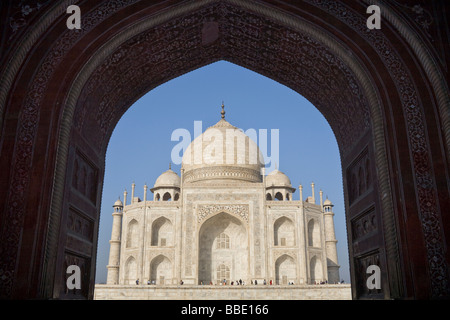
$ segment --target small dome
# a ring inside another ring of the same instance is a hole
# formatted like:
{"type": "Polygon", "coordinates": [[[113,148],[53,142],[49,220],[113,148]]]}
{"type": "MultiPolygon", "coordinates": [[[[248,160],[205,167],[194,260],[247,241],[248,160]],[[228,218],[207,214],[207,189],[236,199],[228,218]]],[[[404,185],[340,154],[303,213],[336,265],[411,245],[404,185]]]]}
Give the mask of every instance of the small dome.
{"type": "Polygon", "coordinates": [[[114,204],[113,207],[117,207],[118,206],[123,207],[123,204],[121,200],[120,201],[120,197],[114,204]]]}
{"type": "Polygon", "coordinates": [[[267,175],[265,180],[266,184],[266,187],[274,186],[278,187],[283,186],[291,187],[291,182],[287,175],[280,171],[276,169],[267,175]]]}
{"type": "Polygon", "coordinates": [[[332,206],[332,203],[328,198],[324,201],[323,205],[326,206],[332,206]]]}
{"type": "Polygon", "coordinates": [[[154,185],[154,188],[161,187],[180,187],[180,180],[181,180],[177,173],[176,173],[170,169],[160,175],[157,179],[154,185]]]}

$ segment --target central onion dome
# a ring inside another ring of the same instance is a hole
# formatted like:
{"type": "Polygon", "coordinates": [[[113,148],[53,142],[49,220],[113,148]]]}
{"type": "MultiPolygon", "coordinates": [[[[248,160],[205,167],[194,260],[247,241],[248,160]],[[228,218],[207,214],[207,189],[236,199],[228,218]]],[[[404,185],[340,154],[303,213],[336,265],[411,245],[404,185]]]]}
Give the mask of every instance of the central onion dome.
{"type": "Polygon", "coordinates": [[[232,125],[225,120],[223,107],[222,103],[222,119],[212,126],[199,136],[189,145],[182,158],[183,182],[195,182],[199,181],[206,182],[230,182],[237,181],[262,182],[261,170],[264,166],[264,159],[256,143],[240,129],[232,125]]]}

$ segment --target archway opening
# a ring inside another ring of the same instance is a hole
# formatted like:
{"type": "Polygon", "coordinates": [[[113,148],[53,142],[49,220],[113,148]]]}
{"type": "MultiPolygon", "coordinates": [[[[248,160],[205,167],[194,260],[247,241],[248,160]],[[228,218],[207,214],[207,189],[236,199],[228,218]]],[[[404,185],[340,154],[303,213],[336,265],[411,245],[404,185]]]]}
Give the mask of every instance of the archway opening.
{"type": "Polygon", "coordinates": [[[249,282],[249,264],[248,237],[246,229],[242,221],[230,214],[223,212],[212,216],[206,221],[202,225],[199,232],[198,255],[198,284],[221,284],[225,283],[229,284],[232,280],[241,279],[249,282]]]}
{"type": "MultiPolygon", "coordinates": [[[[280,134],[280,158],[277,164],[290,175],[294,186],[302,181],[315,180],[317,185],[323,188],[329,198],[333,199],[337,216],[335,219],[342,279],[349,284],[348,253],[344,215],[345,209],[340,171],[339,152],[335,138],[327,122],[314,106],[301,96],[263,76],[225,61],[221,61],[199,69],[164,84],[148,93],[131,107],[118,124],[111,139],[107,157],[107,167],[103,195],[104,199],[102,213],[108,215],[108,203],[105,199],[123,191],[131,181],[136,181],[136,195],[142,195],[143,184],[157,178],[165,169],[175,143],[169,140],[173,131],[179,128],[187,129],[193,136],[194,120],[202,120],[203,130],[215,122],[220,114],[220,101],[216,108],[211,105],[216,95],[240,92],[236,88],[247,83],[254,84],[245,88],[246,96],[243,92],[229,98],[225,104],[227,119],[232,122],[239,121],[244,129],[253,128],[264,130],[278,129],[280,134]],[[123,154],[139,154],[151,140],[152,148],[157,148],[161,157],[152,156],[152,162],[138,160],[147,158],[146,153],[139,157],[128,158],[128,170],[116,169],[124,165],[123,154]],[[268,110],[280,102],[281,97],[286,100],[285,109],[291,116],[291,122],[283,114],[268,117],[262,110],[268,110]],[[199,99],[198,108],[188,109],[179,107],[190,97],[195,101],[202,91],[211,93],[199,99]],[[290,147],[298,142],[295,137],[310,134],[312,138],[307,142],[302,142],[302,147],[312,151],[306,154],[299,149],[290,147]],[[132,144],[127,144],[129,137],[150,136],[158,135],[161,139],[143,139],[132,144]],[[173,110],[170,124],[163,121],[168,107],[173,110]],[[222,80],[217,83],[210,82],[218,74],[222,74],[222,80]],[[322,158],[322,148],[327,149],[328,157],[322,158]],[[246,95],[254,96],[252,103],[248,103],[246,95]],[[183,90],[179,98],[171,92],[183,90]],[[166,108],[151,108],[159,105],[166,105],[166,108]],[[261,94],[261,88],[265,88],[266,94],[261,94]],[[110,176],[114,176],[113,182],[109,182],[110,176]],[[152,125],[151,134],[148,129],[152,125]]],[[[278,237],[272,237],[278,246],[283,245],[289,247],[296,244],[292,229],[286,236],[281,236],[290,222],[282,219],[273,227],[278,237]]],[[[108,225],[104,229],[104,244],[109,241],[111,229],[108,225]]],[[[104,265],[98,262],[98,283],[105,272],[104,265]]],[[[300,197],[298,188],[288,200],[297,201],[300,197]]],[[[304,200],[313,191],[304,185],[304,200]]],[[[215,267],[206,266],[208,274],[217,274],[215,267]]],[[[208,283],[216,279],[210,276],[202,278],[201,282],[208,283]]],[[[172,169],[180,173],[180,165],[172,162],[172,169]]],[[[99,253],[105,256],[109,249],[106,245],[99,253]]],[[[279,192],[278,197],[283,201],[283,195],[279,192]]],[[[275,165],[276,160],[267,165],[275,165]]],[[[270,192],[266,199],[271,199],[270,192]]]]}
{"type": "MultiPolygon", "coordinates": [[[[75,263],[84,270],[88,285],[82,296],[92,298],[97,238],[106,146],[117,121],[127,108],[146,92],[175,77],[215,61],[228,60],[276,80],[308,98],[328,119],[338,141],[341,158],[353,280],[358,283],[358,290],[353,290],[353,297],[372,296],[364,287],[364,266],[378,262],[382,266],[383,297],[448,297],[448,257],[445,250],[448,198],[447,170],[448,114],[444,74],[438,41],[428,41],[439,35],[445,20],[437,18],[426,32],[403,10],[416,9],[396,2],[384,3],[387,27],[380,31],[369,31],[366,27],[366,3],[310,1],[289,5],[293,12],[286,12],[286,2],[246,1],[208,1],[169,3],[156,6],[138,1],[124,1],[113,5],[108,1],[82,2],[85,29],[75,31],[66,29],[65,4],[37,6],[38,10],[22,12],[27,18],[4,28],[11,34],[11,50],[6,52],[0,94],[2,137],[2,161],[6,176],[1,182],[4,198],[2,251],[7,250],[9,259],[3,260],[2,296],[56,298],[65,296],[65,266],[75,263]],[[370,228],[361,228],[371,217],[376,217],[370,228]],[[37,228],[27,237],[23,231],[32,226],[37,228]],[[369,171],[360,170],[369,160],[369,171]],[[425,264],[427,273],[418,278],[425,264]],[[370,246],[361,246],[361,241],[370,242],[370,246]],[[32,281],[23,281],[31,273],[32,281]]],[[[443,14],[443,0],[422,10],[443,14]]],[[[5,16],[19,14],[21,10],[11,3],[6,5],[5,16]]]]}

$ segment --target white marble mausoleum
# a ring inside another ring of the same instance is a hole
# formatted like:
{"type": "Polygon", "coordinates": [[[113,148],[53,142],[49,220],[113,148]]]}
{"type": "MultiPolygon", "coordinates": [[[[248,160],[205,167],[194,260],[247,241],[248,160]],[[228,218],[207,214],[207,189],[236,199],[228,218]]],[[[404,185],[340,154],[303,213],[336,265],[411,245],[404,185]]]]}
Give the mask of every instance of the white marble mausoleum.
{"type": "Polygon", "coordinates": [[[339,282],[339,270],[333,216],[333,204],[327,198],[324,202],[322,190],[316,200],[313,182],[307,196],[299,185],[299,200],[294,200],[295,189],[287,175],[276,169],[266,175],[261,154],[256,144],[244,133],[226,121],[222,110],[222,119],[194,140],[184,152],[180,175],[170,169],[160,175],[150,190],[144,185],[142,198],[138,197],[133,182],[130,199],[125,190],[123,201],[118,200],[114,203],[113,221],[107,279],[107,286],[126,286],[149,283],[158,286],[178,285],[182,282],[187,285],[224,285],[243,281],[246,286],[252,283],[279,285],[307,285],[325,282],[332,284],[339,282]]]}

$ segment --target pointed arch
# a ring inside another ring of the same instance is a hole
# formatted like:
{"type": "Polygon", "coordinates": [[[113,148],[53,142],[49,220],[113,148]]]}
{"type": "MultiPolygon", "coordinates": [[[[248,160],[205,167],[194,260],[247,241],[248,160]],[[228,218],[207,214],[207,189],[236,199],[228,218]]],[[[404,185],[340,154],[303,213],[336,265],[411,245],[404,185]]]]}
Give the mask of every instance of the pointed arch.
{"type": "Polygon", "coordinates": [[[226,265],[229,269],[231,278],[236,279],[244,279],[248,277],[249,260],[248,245],[248,237],[247,230],[244,223],[234,215],[225,212],[221,212],[210,217],[201,225],[198,236],[198,283],[218,283],[224,279],[218,278],[217,268],[222,264],[226,265]]]}
{"type": "Polygon", "coordinates": [[[172,264],[169,258],[162,254],[161,254],[153,258],[150,264],[150,281],[155,283],[159,285],[163,285],[172,284],[173,273],[172,264]]]}
{"type": "Polygon", "coordinates": [[[125,264],[124,283],[125,284],[135,284],[137,279],[137,266],[136,259],[132,256],[130,256],[127,260],[125,264]]]}
{"type": "Polygon", "coordinates": [[[310,280],[312,284],[318,283],[323,280],[323,272],[321,259],[315,255],[311,258],[310,263],[310,280]]]}
{"type": "Polygon", "coordinates": [[[311,218],[308,223],[307,227],[308,235],[308,246],[313,247],[319,247],[321,246],[320,229],[319,224],[316,219],[312,218],[311,218]]]}
{"type": "Polygon", "coordinates": [[[172,197],[170,193],[169,192],[165,192],[162,199],[164,201],[171,201],[172,197]]]}
{"type": "Polygon", "coordinates": [[[128,224],[127,228],[126,243],[126,248],[133,248],[138,246],[139,233],[138,222],[134,219],[132,219],[128,224]]]}
{"type": "Polygon", "coordinates": [[[287,254],[283,254],[276,260],[275,265],[275,283],[279,285],[288,285],[288,283],[293,282],[295,283],[297,278],[296,263],[295,259],[291,256],[287,254]]]}
{"type": "Polygon", "coordinates": [[[281,192],[277,192],[274,197],[274,200],[283,201],[283,196],[281,192]]]}

